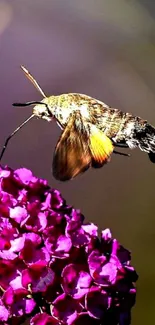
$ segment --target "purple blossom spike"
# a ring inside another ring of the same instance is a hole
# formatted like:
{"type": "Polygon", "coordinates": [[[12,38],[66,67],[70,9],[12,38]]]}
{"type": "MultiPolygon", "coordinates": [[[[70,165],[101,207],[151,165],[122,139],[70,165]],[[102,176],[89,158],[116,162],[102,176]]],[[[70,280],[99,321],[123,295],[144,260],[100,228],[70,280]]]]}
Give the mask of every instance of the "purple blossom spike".
{"type": "Polygon", "coordinates": [[[84,217],[79,211],[67,205],[59,191],[49,187],[47,181],[35,177],[31,171],[25,168],[15,170],[0,167],[0,174],[0,301],[0,324],[21,324],[29,318],[30,325],[125,325],[131,324],[131,308],[135,305],[136,293],[135,283],[138,277],[136,272],[130,261],[132,256],[129,251],[119,244],[117,240],[113,238],[110,229],[103,230],[100,237],[98,227],[92,223],[84,223],[84,217]]]}

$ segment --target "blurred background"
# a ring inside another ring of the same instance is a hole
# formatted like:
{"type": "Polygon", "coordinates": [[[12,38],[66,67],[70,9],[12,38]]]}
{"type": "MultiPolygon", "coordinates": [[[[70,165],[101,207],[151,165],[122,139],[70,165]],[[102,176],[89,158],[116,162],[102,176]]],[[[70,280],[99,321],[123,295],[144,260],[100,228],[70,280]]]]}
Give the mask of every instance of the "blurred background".
{"type": "MultiPolygon", "coordinates": [[[[25,78],[19,67],[23,63],[36,78],[45,92],[50,95],[68,92],[80,92],[102,100],[109,105],[142,117],[155,125],[155,0],[34,0],[14,0],[10,1],[0,0],[0,143],[2,147],[6,137],[26,118],[31,114],[31,108],[16,108],[11,106],[13,102],[23,102],[41,99],[40,95],[30,82],[25,78]]],[[[114,236],[118,238],[120,242],[132,251],[132,262],[139,274],[137,302],[133,312],[132,325],[143,324],[151,325],[155,323],[154,293],[155,287],[155,166],[151,164],[146,154],[137,149],[131,152],[132,156],[129,158],[113,155],[111,162],[100,170],[90,170],[70,182],[62,183],[53,179],[51,171],[52,157],[55,146],[61,131],[56,124],[34,119],[11,140],[2,162],[14,168],[24,166],[33,170],[34,174],[42,178],[47,178],[50,185],[60,190],[68,203],[80,208],[87,220],[98,224],[100,228],[110,227],[114,236]]]]}

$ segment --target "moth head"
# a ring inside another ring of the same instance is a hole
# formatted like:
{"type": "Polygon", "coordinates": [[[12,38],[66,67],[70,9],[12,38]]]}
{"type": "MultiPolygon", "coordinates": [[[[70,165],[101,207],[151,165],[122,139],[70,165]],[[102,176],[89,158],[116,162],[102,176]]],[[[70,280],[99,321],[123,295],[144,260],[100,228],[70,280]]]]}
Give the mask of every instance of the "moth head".
{"type": "Polygon", "coordinates": [[[53,118],[52,112],[51,112],[48,100],[48,98],[44,98],[42,101],[37,103],[33,108],[33,114],[39,118],[44,119],[48,121],[51,121],[53,118]]]}

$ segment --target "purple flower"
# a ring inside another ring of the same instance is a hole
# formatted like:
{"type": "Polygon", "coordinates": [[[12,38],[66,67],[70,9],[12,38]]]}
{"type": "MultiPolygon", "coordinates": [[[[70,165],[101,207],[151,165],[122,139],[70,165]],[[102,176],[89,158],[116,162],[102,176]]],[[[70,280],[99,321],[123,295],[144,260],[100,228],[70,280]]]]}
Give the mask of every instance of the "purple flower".
{"type": "Polygon", "coordinates": [[[131,308],[135,304],[136,292],[135,283],[138,277],[135,270],[130,264],[131,256],[129,251],[119,244],[117,240],[112,238],[110,230],[106,229],[101,232],[101,236],[98,235],[98,227],[92,223],[84,225],[84,217],[80,212],[67,205],[59,191],[50,188],[46,181],[33,176],[32,171],[22,168],[14,171],[7,167],[0,167],[0,230],[1,234],[0,241],[0,324],[22,324],[28,317],[31,325],[97,325],[101,324],[108,325],[128,325],[131,321],[131,308]]]}
{"type": "Polygon", "coordinates": [[[90,288],[91,287],[92,279],[89,273],[84,271],[82,268],[84,266],[81,266],[77,264],[69,264],[63,269],[62,274],[62,283],[63,291],[75,299],[79,299],[84,296],[89,292],[90,288]]]}

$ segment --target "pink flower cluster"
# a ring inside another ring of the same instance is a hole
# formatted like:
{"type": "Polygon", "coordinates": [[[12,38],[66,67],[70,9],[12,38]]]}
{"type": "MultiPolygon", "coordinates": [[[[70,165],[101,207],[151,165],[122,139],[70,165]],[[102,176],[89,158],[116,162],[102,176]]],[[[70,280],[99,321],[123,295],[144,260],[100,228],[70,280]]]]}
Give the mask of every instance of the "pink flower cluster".
{"type": "Polygon", "coordinates": [[[98,227],[92,223],[84,224],[84,217],[80,212],[67,205],[59,192],[49,187],[46,181],[33,176],[32,172],[24,168],[13,170],[7,167],[0,168],[0,324],[21,324],[28,318],[31,325],[47,325],[51,324],[74,325],[97,325],[101,324],[108,325],[129,325],[131,320],[131,309],[135,302],[136,292],[134,284],[138,278],[134,269],[130,264],[130,253],[113,238],[109,229],[102,230],[100,238],[98,234],[98,227]]]}

